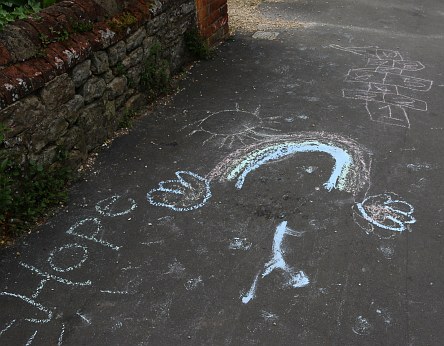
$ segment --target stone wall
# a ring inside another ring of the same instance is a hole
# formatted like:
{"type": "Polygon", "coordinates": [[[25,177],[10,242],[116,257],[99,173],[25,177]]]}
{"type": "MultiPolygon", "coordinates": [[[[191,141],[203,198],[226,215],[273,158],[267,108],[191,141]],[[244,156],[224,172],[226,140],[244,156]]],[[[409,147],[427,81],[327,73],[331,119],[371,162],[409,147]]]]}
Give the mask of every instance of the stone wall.
{"type": "Polygon", "coordinates": [[[112,136],[124,115],[146,101],[146,92],[141,92],[141,80],[146,72],[146,64],[152,54],[160,49],[161,67],[167,74],[176,70],[188,60],[184,37],[184,33],[196,26],[196,8],[194,0],[141,0],[115,1],[113,6],[112,1],[75,0],[63,1],[40,12],[38,16],[18,21],[6,27],[0,35],[0,121],[8,130],[2,151],[22,162],[32,160],[47,165],[53,163],[60,151],[67,153],[71,163],[76,167],[87,157],[88,153],[112,136]],[[101,6],[100,2],[109,4],[106,9],[101,6]]]}

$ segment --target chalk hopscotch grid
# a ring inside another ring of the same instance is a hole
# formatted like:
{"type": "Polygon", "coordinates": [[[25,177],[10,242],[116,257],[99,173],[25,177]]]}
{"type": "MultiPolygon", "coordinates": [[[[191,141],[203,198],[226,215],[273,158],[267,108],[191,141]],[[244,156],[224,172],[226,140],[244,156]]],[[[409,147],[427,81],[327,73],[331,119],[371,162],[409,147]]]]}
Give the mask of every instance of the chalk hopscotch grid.
{"type": "Polygon", "coordinates": [[[363,56],[367,58],[367,63],[365,68],[350,69],[344,81],[348,83],[358,83],[367,84],[367,88],[353,89],[343,89],[342,94],[344,98],[359,100],[365,101],[365,106],[371,120],[391,125],[408,128],[411,126],[408,114],[406,109],[411,109],[424,112],[428,110],[427,102],[402,94],[403,89],[422,92],[428,92],[433,85],[433,81],[414,77],[404,74],[405,71],[414,72],[422,70],[426,67],[419,61],[415,61],[405,60],[402,56],[399,51],[383,49],[376,47],[343,47],[339,45],[333,44],[329,47],[336,49],[363,56]]]}

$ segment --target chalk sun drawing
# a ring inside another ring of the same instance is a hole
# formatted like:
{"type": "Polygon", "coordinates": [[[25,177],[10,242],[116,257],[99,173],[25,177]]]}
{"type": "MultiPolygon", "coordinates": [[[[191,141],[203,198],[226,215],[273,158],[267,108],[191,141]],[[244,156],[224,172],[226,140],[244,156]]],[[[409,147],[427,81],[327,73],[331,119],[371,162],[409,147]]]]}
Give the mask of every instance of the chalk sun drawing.
{"type": "Polygon", "coordinates": [[[287,278],[287,284],[295,288],[308,286],[310,280],[302,270],[297,271],[295,270],[287,264],[284,258],[284,253],[282,247],[282,245],[285,235],[291,235],[295,232],[287,227],[287,221],[284,221],[277,226],[272,247],[273,256],[271,260],[265,264],[264,269],[257,273],[250,288],[247,293],[242,296],[242,303],[246,304],[255,298],[259,278],[264,278],[274,271],[279,270],[283,271],[287,278]]]}
{"type": "Polygon", "coordinates": [[[278,123],[279,116],[273,117],[260,117],[260,106],[255,111],[251,112],[240,109],[237,103],[235,109],[229,110],[225,110],[213,113],[202,119],[186,126],[185,128],[194,126],[196,128],[190,132],[189,136],[199,133],[205,133],[210,136],[202,143],[204,145],[213,139],[220,142],[219,149],[226,145],[231,148],[236,140],[244,145],[250,140],[256,141],[262,138],[272,136],[270,133],[275,133],[280,131],[271,127],[273,123],[278,123]]]}
{"type": "Polygon", "coordinates": [[[381,49],[377,46],[361,47],[343,47],[339,45],[333,44],[329,47],[363,56],[367,59],[366,67],[355,69],[350,69],[345,80],[348,83],[359,83],[357,89],[342,89],[343,98],[361,100],[365,101],[365,106],[371,120],[391,125],[410,128],[410,121],[407,113],[407,109],[411,109],[421,111],[427,111],[427,102],[403,94],[404,91],[409,90],[419,92],[426,92],[430,90],[434,81],[414,77],[404,74],[405,71],[412,72],[423,70],[425,67],[421,62],[405,60],[402,56],[399,51],[385,49],[381,49]]]}
{"type": "Polygon", "coordinates": [[[155,206],[160,206],[169,208],[175,211],[189,211],[197,209],[206,204],[211,197],[211,193],[209,181],[195,173],[187,171],[177,171],[175,174],[178,179],[159,182],[159,187],[149,191],[147,195],[147,199],[149,203],[155,206]]]}
{"type": "Polygon", "coordinates": [[[414,207],[409,203],[403,200],[397,195],[393,193],[385,193],[383,194],[366,197],[363,201],[355,205],[355,221],[362,229],[368,233],[373,233],[375,227],[382,229],[400,233],[407,229],[407,225],[417,222],[413,215],[414,207]],[[363,224],[362,220],[366,221],[367,225],[363,224]],[[361,220],[357,219],[358,216],[361,220]]]}
{"type": "Polygon", "coordinates": [[[337,189],[355,194],[363,189],[369,182],[371,160],[368,151],[353,140],[336,135],[318,132],[304,132],[286,136],[276,136],[272,138],[236,151],[219,163],[207,176],[210,181],[218,179],[220,181],[235,181],[235,187],[241,190],[248,174],[258,169],[265,164],[287,158],[293,157],[297,154],[318,152],[330,155],[335,161],[330,177],[323,187],[328,190],[337,189]]]}

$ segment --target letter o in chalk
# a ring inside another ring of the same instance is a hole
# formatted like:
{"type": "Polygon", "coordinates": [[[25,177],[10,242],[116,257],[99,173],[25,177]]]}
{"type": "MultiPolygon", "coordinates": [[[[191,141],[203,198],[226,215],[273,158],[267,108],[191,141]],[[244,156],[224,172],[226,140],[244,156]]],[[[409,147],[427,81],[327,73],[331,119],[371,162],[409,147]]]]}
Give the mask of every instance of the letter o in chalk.
{"type": "Polygon", "coordinates": [[[83,263],[87,260],[88,256],[88,250],[86,246],[79,245],[79,244],[74,243],[72,244],[68,244],[56,249],[51,252],[48,258],[48,261],[52,269],[58,272],[68,272],[81,267],[83,263]],[[64,268],[59,266],[54,263],[54,256],[59,253],[62,252],[68,249],[78,249],[82,250],[83,254],[82,257],[79,262],[73,265],[64,267],[64,268]]]}

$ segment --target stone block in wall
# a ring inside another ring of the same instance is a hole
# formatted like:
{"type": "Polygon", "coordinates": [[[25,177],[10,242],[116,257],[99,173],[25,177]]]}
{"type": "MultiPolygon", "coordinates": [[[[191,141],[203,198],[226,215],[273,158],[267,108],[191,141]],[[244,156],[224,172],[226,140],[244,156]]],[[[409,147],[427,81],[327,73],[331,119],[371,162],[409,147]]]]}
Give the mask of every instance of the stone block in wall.
{"type": "Polygon", "coordinates": [[[109,69],[109,65],[108,54],[104,51],[99,51],[92,54],[92,58],[91,59],[92,63],[91,65],[91,69],[94,74],[101,74],[107,72],[109,69]]]}
{"type": "Polygon", "coordinates": [[[57,146],[67,151],[75,150],[79,150],[86,153],[87,152],[85,138],[85,132],[78,126],[74,126],[68,129],[68,130],[56,143],[57,146]]]}
{"type": "Polygon", "coordinates": [[[75,87],[78,87],[82,85],[91,75],[92,74],[91,69],[91,60],[87,60],[82,63],[74,67],[74,68],[71,75],[74,83],[75,87]]]}
{"type": "Polygon", "coordinates": [[[126,76],[122,76],[120,77],[116,77],[107,85],[108,97],[109,100],[113,100],[120,96],[126,91],[127,87],[127,78],[126,76]]]}
{"type": "Polygon", "coordinates": [[[107,130],[107,137],[111,137],[117,128],[118,126],[119,120],[116,116],[116,105],[114,100],[110,100],[110,101],[105,102],[105,123],[104,125],[107,130]]]}
{"type": "Polygon", "coordinates": [[[110,70],[108,71],[101,76],[104,80],[106,84],[110,83],[114,78],[114,74],[113,74],[112,70],[110,70]]]}
{"type": "Polygon", "coordinates": [[[75,86],[73,80],[69,77],[67,73],[65,73],[55,78],[44,87],[41,92],[40,95],[43,102],[49,110],[55,109],[58,106],[67,102],[74,97],[75,93],[75,86]]]}
{"type": "Polygon", "coordinates": [[[28,145],[29,150],[33,153],[39,153],[46,147],[52,143],[56,142],[59,138],[63,136],[68,128],[69,124],[63,117],[52,118],[50,117],[36,127],[33,131],[30,142],[28,145]]]}
{"type": "Polygon", "coordinates": [[[111,66],[115,66],[118,62],[122,61],[126,56],[126,45],[124,41],[120,41],[108,48],[107,52],[108,52],[109,65],[111,66]]]}
{"type": "Polygon", "coordinates": [[[89,150],[93,149],[102,143],[107,137],[107,129],[104,127],[105,123],[105,106],[101,99],[87,106],[83,109],[82,113],[79,118],[78,123],[81,129],[87,135],[85,139],[87,149],[89,150]]]}
{"type": "Polygon", "coordinates": [[[130,87],[137,88],[140,82],[143,66],[139,64],[129,69],[126,74],[128,79],[128,84],[130,87]]]}
{"type": "Polygon", "coordinates": [[[130,52],[141,45],[143,41],[146,36],[146,31],[144,27],[141,27],[133,34],[127,38],[126,43],[126,47],[128,52],[130,52]]]}
{"type": "Polygon", "coordinates": [[[94,76],[93,76],[86,82],[85,83],[82,88],[82,95],[84,99],[86,104],[88,104],[102,96],[106,88],[106,84],[104,80],[101,78],[94,76]]]}
{"type": "Polygon", "coordinates": [[[69,124],[73,124],[76,122],[80,115],[80,111],[81,109],[84,105],[84,98],[80,95],[75,95],[74,98],[63,105],[58,109],[58,116],[63,117],[69,124]]]}
{"type": "Polygon", "coordinates": [[[46,108],[36,96],[30,96],[19,101],[0,111],[0,121],[10,130],[6,132],[7,139],[11,138],[32,127],[43,120],[46,115],[46,108]]]}
{"type": "Polygon", "coordinates": [[[138,64],[142,61],[143,57],[143,49],[144,48],[140,47],[130,53],[122,62],[122,65],[127,69],[134,66],[138,64]]]}
{"type": "Polygon", "coordinates": [[[145,104],[146,102],[146,96],[140,93],[138,93],[129,98],[128,100],[125,104],[125,106],[124,106],[126,109],[135,110],[141,109],[145,104]]]}
{"type": "Polygon", "coordinates": [[[166,26],[168,22],[168,17],[166,13],[164,13],[152,19],[151,21],[147,22],[146,27],[145,25],[148,34],[153,34],[157,33],[160,29],[166,26]]]}

